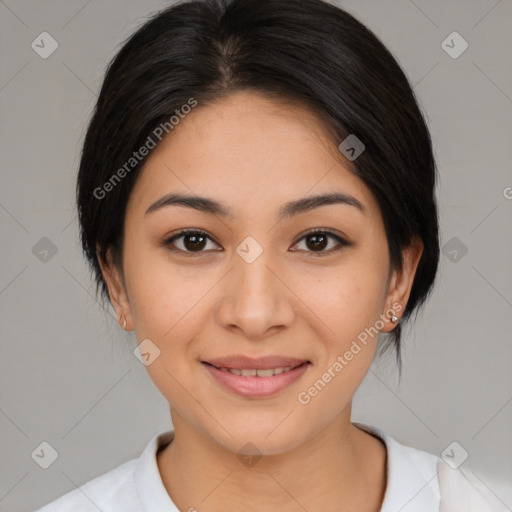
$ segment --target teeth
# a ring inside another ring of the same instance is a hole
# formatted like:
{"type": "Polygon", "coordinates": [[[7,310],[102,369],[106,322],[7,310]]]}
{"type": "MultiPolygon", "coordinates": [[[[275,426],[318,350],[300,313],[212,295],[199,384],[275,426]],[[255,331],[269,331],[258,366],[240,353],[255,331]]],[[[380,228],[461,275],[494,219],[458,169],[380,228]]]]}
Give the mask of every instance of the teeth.
{"type": "Polygon", "coordinates": [[[227,371],[239,376],[250,377],[258,376],[259,377],[270,377],[274,375],[278,375],[282,373],[290,371],[293,367],[279,367],[272,369],[236,369],[226,368],[222,367],[224,368],[219,368],[223,371],[227,371]]]}
{"type": "Polygon", "coordinates": [[[257,376],[260,377],[270,377],[274,375],[274,370],[272,369],[267,369],[263,370],[259,369],[257,371],[257,376]]]}

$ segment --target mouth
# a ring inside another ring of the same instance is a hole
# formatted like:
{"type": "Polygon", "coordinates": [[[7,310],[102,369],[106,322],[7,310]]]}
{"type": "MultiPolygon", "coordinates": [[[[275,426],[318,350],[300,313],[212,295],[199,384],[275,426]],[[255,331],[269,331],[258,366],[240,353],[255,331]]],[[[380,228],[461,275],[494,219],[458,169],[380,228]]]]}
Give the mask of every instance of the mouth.
{"type": "Polygon", "coordinates": [[[270,356],[254,359],[243,356],[232,356],[228,358],[223,358],[200,362],[212,378],[213,383],[220,384],[221,388],[244,398],[263,398],[272,396],[289,387],[300,379],[312,363],[308,360],[275,356],[270,356]]]}
{"type": "Polygon", "coordinates": [[[264,369],[250,368],[237,368],[219,367],[207,362],[202,363],[212,366],[217,369],[222,371],[229,372],[235,375],[245,377],[270,377],[284,373],[289,372],[301,366],[310,364],[309,360],[304,362],[297,364],[293,366],[285,366],[287,367],[280,366],[273,368],[264,369]]]}

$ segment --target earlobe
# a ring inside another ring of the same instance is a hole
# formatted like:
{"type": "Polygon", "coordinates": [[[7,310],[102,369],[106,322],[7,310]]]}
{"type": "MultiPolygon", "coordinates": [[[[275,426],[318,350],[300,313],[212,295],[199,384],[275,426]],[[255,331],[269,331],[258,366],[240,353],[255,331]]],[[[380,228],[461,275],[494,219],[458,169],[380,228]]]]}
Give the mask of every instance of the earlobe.
{"type": "Polygon", "coordinates": [[[124,330],[131,330],[131,315],[129,302],[125,287],[124,278],[121,270],[115,260],[111,248],[107,249],[106,259],[102,258],[99,246],[96,253],[103,277],[107,286],[110,300],[116,312],[118,322],[124,330]]]}
{"type": "Polygon", "coordinates": [[[394,271],[391,278],[386,303],[386,311],[393,314],[385,314],[389,320],[386,326],[385,332],[392,331],[401,318],[400,313],[404,311],[408,301],[420,259],[423,252],[424,245],[421,239],[417,237],[413,239],[410,245],[402,250],[403,260],[402,269],[394,271]]]}

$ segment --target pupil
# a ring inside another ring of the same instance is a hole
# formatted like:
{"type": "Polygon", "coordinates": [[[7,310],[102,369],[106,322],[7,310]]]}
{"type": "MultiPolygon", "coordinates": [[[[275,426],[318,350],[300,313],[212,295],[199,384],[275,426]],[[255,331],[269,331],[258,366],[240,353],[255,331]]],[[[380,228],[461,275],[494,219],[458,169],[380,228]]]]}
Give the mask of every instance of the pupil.
{"type": "Polygon", "coordinates": [[[206,237],[200,234],[190,234],[192,235],[187,235],[184,240],[184,244],[188,251],[189,250],[200,250],[204,248],[205,242],[204,244],[205,240],[206,237]],[[188,242],[191,241],[191,243],[188,242]]]}
{"type": "Polygon", "coordinates": [[[327,237],[323,234],[313,234],[308,237],[308,241],[313,240],[315,241],[311,244],[308,242],[307,244],[309,249],[323,249],[326,247],[327,237]]]}

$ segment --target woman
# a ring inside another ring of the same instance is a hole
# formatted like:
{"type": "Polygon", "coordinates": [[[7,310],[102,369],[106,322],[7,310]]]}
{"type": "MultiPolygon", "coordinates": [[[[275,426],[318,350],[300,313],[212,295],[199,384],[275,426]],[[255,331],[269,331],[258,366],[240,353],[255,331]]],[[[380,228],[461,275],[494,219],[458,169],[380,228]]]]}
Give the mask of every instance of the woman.
{"type": "Polygon", "coordinates": [[[370,31],[343,10],[319,0],[202,0],[182,2],[157,14],[127,41],[108,69],[84,143],[77,187],[81,240],[100,292],[112,302],[124,330],[135,332],[142,362],[169,405],[174,429],[154,437],[140,455],[42,508],[41,512],[73,510],[144,511],[355,511],[364,512],[491,510],[491,505],[460,469],[453,469],[438,456],[403,445],[376,427],[351,422],[351,400],[377,352],[380,335],[395,352],[400,370],[401,325],[424,303],[434,283],[439,258],[438,221],[435,195],[436,169],[429,132],[408,81],[394,57],[370,31]]]}

